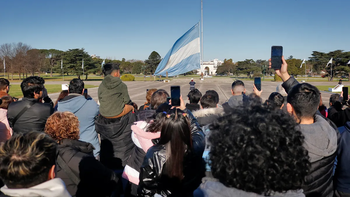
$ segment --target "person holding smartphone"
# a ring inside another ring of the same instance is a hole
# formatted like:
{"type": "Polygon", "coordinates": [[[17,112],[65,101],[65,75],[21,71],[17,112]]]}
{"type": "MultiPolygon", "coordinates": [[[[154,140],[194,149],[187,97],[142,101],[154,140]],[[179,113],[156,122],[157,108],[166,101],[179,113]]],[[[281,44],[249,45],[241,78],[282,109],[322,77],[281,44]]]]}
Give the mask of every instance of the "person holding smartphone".
{"type": "MultiPolygon", "coordinates": [[[[288,94],[287,99],[287,110],[294,118],[298,124],[298,128],[301,131],[305,138],[304,146],[309,153],[309,160],[311,163],[311,168],[303,183],[302,188],[306,196],[333,196],[333,175],[332,177],[334,162],[337,152],[337,146],[338,134],[337,129],[333,122],[329,121],[322,117],[318,111],[320,100],[320,92],[316,87],[310,84],[306,83],[299,84],[297,80],[290,76],[287,69],[288,65],[283,56],[281,58],[282,62],[280,68],[275,69],[275,73],[284,81],[282,85],[288,94]]],[[[271,65],[271,58],[269,61],[269,65],[271,65]]]]}

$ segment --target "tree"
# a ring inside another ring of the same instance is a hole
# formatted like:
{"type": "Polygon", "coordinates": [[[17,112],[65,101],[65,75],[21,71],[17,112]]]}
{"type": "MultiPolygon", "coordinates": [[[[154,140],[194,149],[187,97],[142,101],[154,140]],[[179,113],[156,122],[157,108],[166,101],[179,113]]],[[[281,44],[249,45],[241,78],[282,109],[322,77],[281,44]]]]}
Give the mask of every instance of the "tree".
{"type": "Polygon", "coordinates": [[[232,59],[224,59],[224,61],[221,65],[217,67],[217,69],[216,73],[219,74],[225,74],[232,73],[236,74],[236,64],[234,63],[232,59]]]}
{"type": "Polygon", "coordinates": [[[41,49],[40,51],[45,54],[45,56],[48,60],[49,64],[50,76],[51,78],[53,75],[53,69],[55,65],[60,62],[61,58],[62,60],[63,51],[55,49],[41,49]]]}
{"type": "Polygon", "coordinates": [[[86,75],[86,79],[87,79],[87,75],[92,72],[94,72],[97,67],[88,53],[84,51],[83,47],[82,49],[70,49],[67,51],[63,53],[63,61],[65,62],[64,66],[67,71],[76,75],[80,80],[80,77],[83,73],[82,63],[84,60],[84,74],[86,75]]]}
{"type": "Polygon", "coordinates": [[[154,74],[155,71],[158,65],[161,61],[162,60],[160,55],[155,51],[153,51],[150,55],[146,61],[145,59],[146,67],[144,72],[145,72],[144,74],[148,73],[149,74],[154,74]]]}
{"type": "Polygon", "coordinates": [[[247,59],[243,61],[238,61],[237,64],[237,74],[245,74],[250,77],[252,77],[252,74],[257,73],[261,73],[261,67],[259,66],[257,66],[256,62],[252,59],[247,59]]]}
{"type": "Polygon", "coordinates": [[[142,66],[145,64],[141,61],[136,61],[138,62],[134,62],[132,66],[132,73],[137,74],[141,73],[142,71],[142,66]]]}
{"type": "MultiPolygon", "coordinates": [[[[288,73],[295,76],[304,74],[304,69],[302,68],[300,68],[300,66],[302,62],[303,61],[299,59],[295,59],[293,58],[291,59],[287,59],[286,61],[288,65],[288,73]]],[[[303,66],[305,66],[304,64],[303,66]]]]}
{"type": "Polygon", "coordinates": [[[26,71],[30,72],[34,77],[36,71],[40,73],[42,67],[43,67],[45,59],[45,54],[43,53],[38,49],[32,49],[27,51],[26,64],[26,71]]]}
{"type": "Polygon", "coordinates": [[[21,42],[14,44],[13,45],[13,52],[12,63],[11,69],[12,77],[13,79],[13,73],[15,73],[17,72],[19,76],[20,81],[21,79],[21,74],[23,74],[23,78],[24,78],[24,74],[27,72],[25,66],[26,65],[27,51],[31,49],[32,48],[28,45],[21,42]]]}
{"type": "Polygon", "coordinates": [[[349,67],[350,66],[346,63],[350,60],[350,52],[343,52],[343,50],[336,50],[328,53],[313,51],[312,56],[311,58],[310,56],[310,61],[315,69],[319,74],[320,70],[325,69],[328,74],[329,78],[331,81],[335,73],[346,73],[350,75],[349,69],[345,67],[349,67]],[[329,61],[333,57],[333,61],[331,65],[326,66],[329,61]]]}

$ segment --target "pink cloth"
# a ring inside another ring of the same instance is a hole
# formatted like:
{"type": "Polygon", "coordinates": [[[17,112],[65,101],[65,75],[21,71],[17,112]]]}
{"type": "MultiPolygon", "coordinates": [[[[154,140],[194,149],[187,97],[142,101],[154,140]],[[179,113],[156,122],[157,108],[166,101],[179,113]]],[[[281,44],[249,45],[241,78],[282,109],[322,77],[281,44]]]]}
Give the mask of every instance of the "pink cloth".
{"type": "Polygon", "coordinates": [[[132,134],[138,141],[141,146],[141,147],[147,154],[148,149],[152,146],[153,146],[153,142],[150,140],[155,139],[160,137],[160,132],[153,133],[151,132],[146,132],[146,131],[148,124],[144,121],[137,121],[134,126],[133,124],[131,127],[132,131],[133,131],[132,134]]]}
{"type": "Polygon", "coordinates": [[[9,139],[12,135],[12,130],[9,125],[9,123],[7,117],[7,109],[4,109],[0,108],[0,142],[4,142],[9,139]]]}

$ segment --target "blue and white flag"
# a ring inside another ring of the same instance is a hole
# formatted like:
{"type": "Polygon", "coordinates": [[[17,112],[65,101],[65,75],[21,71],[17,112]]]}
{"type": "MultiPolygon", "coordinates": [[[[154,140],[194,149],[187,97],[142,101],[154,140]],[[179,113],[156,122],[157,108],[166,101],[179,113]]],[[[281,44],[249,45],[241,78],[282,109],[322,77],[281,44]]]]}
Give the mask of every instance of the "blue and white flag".
{"type": "Polygon", "coordinates": [[[154,74],[158,76],[159,75],[166,76],[166,72],[168,72],[168,76],[174,76],[198,69],[200,68],[200,36],[199,23],[197,23],[181,37],[177,40],[173,46],[159,64],[154,74]]]}
{"type": "Polygon", "coordinates": [[[101,69],[105,63],[105,58],[101,64],[101,69]]]}

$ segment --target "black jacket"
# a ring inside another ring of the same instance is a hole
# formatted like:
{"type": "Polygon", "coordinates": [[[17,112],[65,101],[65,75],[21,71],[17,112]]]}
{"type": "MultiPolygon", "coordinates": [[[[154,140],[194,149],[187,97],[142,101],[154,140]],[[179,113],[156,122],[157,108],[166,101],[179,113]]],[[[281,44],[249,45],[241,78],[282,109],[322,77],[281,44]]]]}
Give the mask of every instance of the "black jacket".
{"type": "Polygon", "coordinates": [[[350,154],[349,150],[350,146],[350,122],[348,122],[344,125],[345,129],[341,135],[340,143],[339,144],[337,154],[337,159],[338,161],[336,167],[334,178],[334,185],[336,190],[346,193],[349,195],[350,193],[350,184],[349,180],[350,174],[350,170],[349,166],[350,160],[350,154]]]}
{"type": "Polygon", "coordinates": [[[134,148],[134,144],[131,138],[131,126],[136,120],[136,116],[133,112],[129,112],[129,113],[119,118],[111,119],[104,118],[103,116],[99,116],[95,122],[95,128],[97,132],[101,135],[101,140],[100,161],[106,166],[111,169],[122,169],[125,165],[127,160],[131,154],[131,152],[134,148]]]}
{"type": "MultiPolygon", "coordinates": [[[[336,155],[336,150],[334,153],[328,156],[321,157],[321,158],[315,161],[311,161],[311,165],[310,172],[305,178],[305,182],[302,186],[302,188],[306,197],[321,196],[325,196],[329,197],[333,196],[333,178],[332,180],[333,167],[336,155]]],[[[282,84],[287,93],[294,86],[298,84],[297,80],[292,77],[282,84]]],[[[336,132],[339,138],[339,134],[335,125],[330,121],[326,120],[332,128],[332,132],[336,132]]],[[[308,151],[310,156],[310,152],[309,148],[314,148],[311,146],[305,146],[309,144],[309,143],[304,142],[304,146],[308,151]]],[[[300,130],[305,136],[303,129],[300,130]]],[[[322,116],[317,116],[320,117],[322,116]]]]}
{"type": "Polygon", "coordinates": [[[187,109],[192,112],[197,111],[195,110],[200,110],[201,109],[199,104],[195,103],[187,103],[186,105],[186,109],[187,109]]]}
{"type": "Polygon", "coordinates": [[[193,192],[200,184],[202,179],[205,175],[205,164],[202,158],[202,156],[205,146],[205,137],[197,121],[189,111],[187,111],[189,117],[191,121],[191,126],[193,149],[186,154],[184,158],[184,167],[183,171],[184,175],[184,179],[180,181],[176,179],[169,178],[164,172],[166,161],[166,150],[165,145],[156,144],[148,150],[140,170],[140,180],[138,192],[140,196],[152,196],[157,193],[163,196],[193,196],[193,192]]]}
{"type": "Polygon", "coordinates": [[[231,112],[235,107],[243,105],[246,105],[249,99],[245,94],[240,94],[242,95],[233,96],[229,97],[231,98],[226,102],[222,104],[224,111],[226,114],[232,113],[231,112]]]}
{"type": "Polygon", "coordinates": [[[50,104],[42,103],[38,102],[36,99],[32,98],[24,98],[20,101],[11,103],[8,108],[8,118],[10,126],[13,128],[14,133],[18,133],[21,132],[23,133],[31,131],[44,131],[44,129],[46,122],[47,118],[52,114],[54,110],[50,104]],[[14,125],[13,123],[15,118],[26,105],[31,102],[34,102],[34,104],[18,118],[14,125]]]}
{"type": "Polygon", "coordinates": [[[347,121],[350,121],[350,109],[349,107],[343,110],[340,108],[339,110],[339,107],[333,107],[333,106],[328,109],[328,118],[334,122],[337,126],[337,127],[341,127],[345,125],[347,121]]]}
{"type": "Polygon", "coordinates": [[[73,196],[102,196],[111,196],[111,193],[117,191],[121,192],[121,183],[118,178],[113,171],[107,168],[98,161],[97,161],[93,155],[93,146],[89,143],[81,141],[68,139],[64,139],[58,146],[58,154],[63,160],[66,166],[70,168],[71,170],[80,180],[79,184],[77,185],[72,181],[70,177],[64,169],[57,163],[57,177],[62,179],[65,183],[67,189],[69,193],[73,196]]]}

